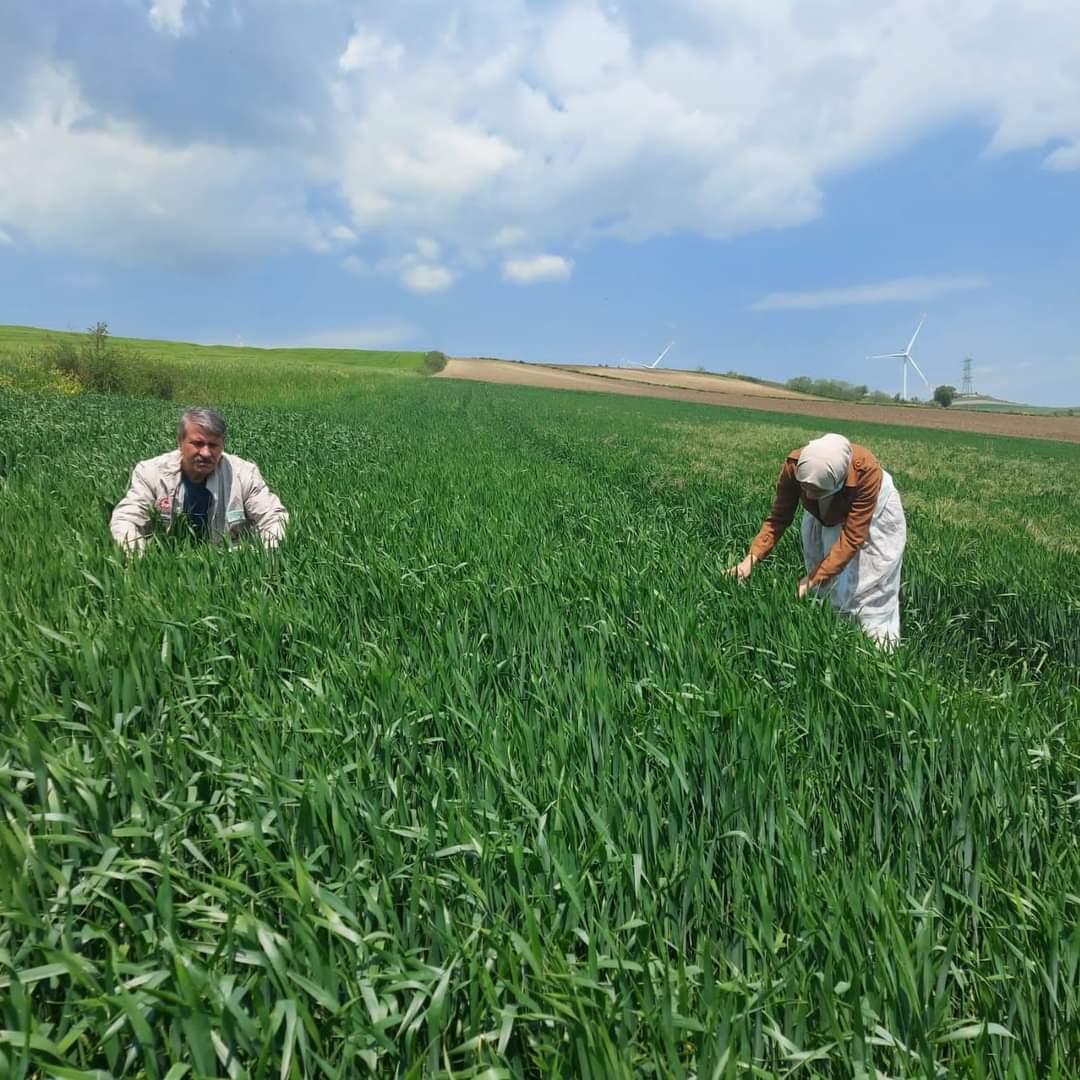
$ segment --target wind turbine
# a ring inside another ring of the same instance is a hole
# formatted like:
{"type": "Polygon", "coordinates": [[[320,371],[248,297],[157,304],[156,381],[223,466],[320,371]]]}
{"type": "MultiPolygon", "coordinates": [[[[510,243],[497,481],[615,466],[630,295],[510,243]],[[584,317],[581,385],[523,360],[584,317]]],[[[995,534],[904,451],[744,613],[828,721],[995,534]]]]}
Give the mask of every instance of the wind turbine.
{"type": "Polygon", "coordinates": [[[903,358],[903,381],[902,400],[907,400],[907,366],[910,362],[926,385],[928,390],[932,390],[929,382],[924,374],[912,357],[911,352],[920,331],[927,318],[924,313],[920,322],[906,348],[901,352],[886,354],[878,354],[867,358],[872,359],[903,358]]]}
{"type": "Polygon", "coordinates": [[[649,370],[657,368],[668,352],[674,343],[674,340],[666,346],[651,364],[644,364],[634,365],[642,369],[649,370]]]}

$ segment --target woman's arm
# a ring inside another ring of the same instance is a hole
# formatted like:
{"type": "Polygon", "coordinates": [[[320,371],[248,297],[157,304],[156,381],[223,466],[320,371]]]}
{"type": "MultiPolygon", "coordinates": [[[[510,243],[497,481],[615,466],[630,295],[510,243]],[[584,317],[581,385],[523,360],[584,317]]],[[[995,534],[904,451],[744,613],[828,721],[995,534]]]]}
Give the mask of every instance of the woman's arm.
{"type": "Polygon", "coordinates": [[[749,576],[755,563],[766,557],[792,522],[799,502],[799,489],[795,474],[795,465],[790,459],[785,461],[778,478],[773,504],[769,514],[750,546],[749,552],[741,562],[730,568],[727,572],[743,579],[749,576]]]}

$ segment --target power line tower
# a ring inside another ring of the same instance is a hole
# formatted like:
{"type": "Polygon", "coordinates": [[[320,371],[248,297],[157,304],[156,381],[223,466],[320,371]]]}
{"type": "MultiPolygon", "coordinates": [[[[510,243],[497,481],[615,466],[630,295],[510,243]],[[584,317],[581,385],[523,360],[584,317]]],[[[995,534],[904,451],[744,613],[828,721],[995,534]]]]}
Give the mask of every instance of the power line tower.
{"type": "Polygon", "coordinates": [[[963,373],[961,395],[968,396],[973,396],[975,392],[973,385],[972,369],[973,357],[966,356],[963,363],[963,373]]]}

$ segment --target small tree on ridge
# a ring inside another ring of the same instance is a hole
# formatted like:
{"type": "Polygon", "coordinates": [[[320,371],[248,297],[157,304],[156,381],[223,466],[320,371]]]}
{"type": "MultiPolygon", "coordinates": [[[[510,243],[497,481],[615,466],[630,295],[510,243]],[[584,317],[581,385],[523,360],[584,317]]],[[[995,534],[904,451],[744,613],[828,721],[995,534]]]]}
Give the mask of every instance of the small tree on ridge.
{"type": "Polygon", "coordinates": [[[934,390],[933,399],[944,408],[948,408],[953,402],[957,392],[954,386],[945,384],[939,386],[934,390]]]}

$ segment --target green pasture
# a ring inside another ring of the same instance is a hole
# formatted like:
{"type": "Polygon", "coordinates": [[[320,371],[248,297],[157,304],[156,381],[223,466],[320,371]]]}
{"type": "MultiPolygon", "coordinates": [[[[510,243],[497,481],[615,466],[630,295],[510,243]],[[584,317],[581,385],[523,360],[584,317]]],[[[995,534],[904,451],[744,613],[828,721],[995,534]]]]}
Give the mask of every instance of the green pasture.
{"type": "MultiPolygon", "coordinates": [[[[843,429],[878,453],[906,502],[910,533],[902,596],[903,646],[886,655],[820,605],[793,599],[802,559],[794,534],[742,585],[724,576],[765,516],[783,454],[823,431],[822,421],[685,404],[370,374],[366,382],[297,373],[294,405],[272,407],[270,366],[228,410],[232,451],[256,461],[293,516],[286,544],[276,553],[158,543],[130,562],[112,544],[106,522],[136,460],[168,449],[177,411],[171,402],[0,391],[0,1077],[448,1077],[1075,1077],[1080,1060],[1080,446],[870,425],[843,429]]],[[[177,345],[180,366],[203,354],[177,345]]]]}
{"type": "MultiPolygon", "coordinates": [[[[171,397],[184,402],[211,400],[227,403],[314,405],[332,397],[337,400],[373,394],[386,375],[422,375],[424,352],[299,348],[263,348],[110,337],[109,341],[124,357],[135,357],[151,368],[168,371],[171,397]]],[[[48,347],[65,341],[78,346],[86,340],[86,334],[15,326],[0,326],[0,385],[37,385],[44,390],[50,380],[41,356],[48,347]]]]}

